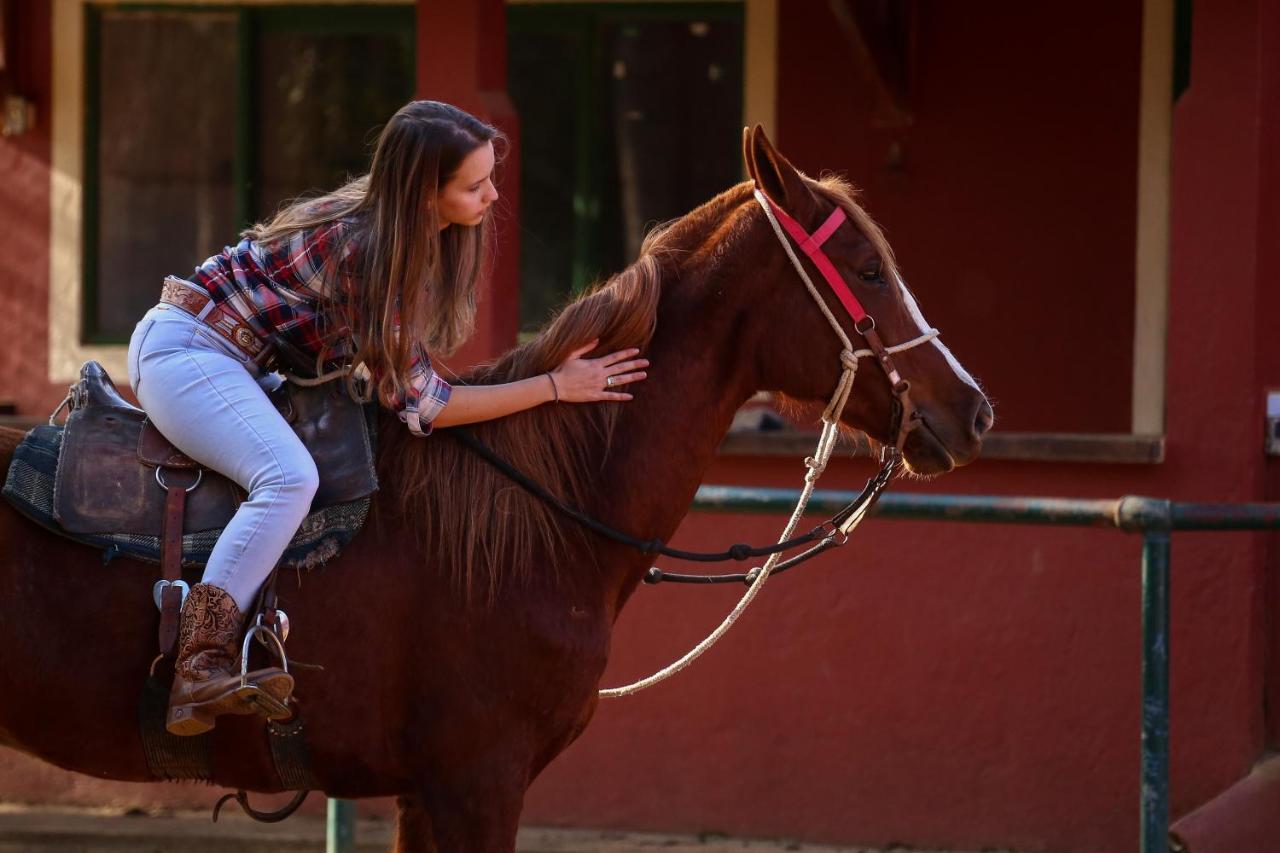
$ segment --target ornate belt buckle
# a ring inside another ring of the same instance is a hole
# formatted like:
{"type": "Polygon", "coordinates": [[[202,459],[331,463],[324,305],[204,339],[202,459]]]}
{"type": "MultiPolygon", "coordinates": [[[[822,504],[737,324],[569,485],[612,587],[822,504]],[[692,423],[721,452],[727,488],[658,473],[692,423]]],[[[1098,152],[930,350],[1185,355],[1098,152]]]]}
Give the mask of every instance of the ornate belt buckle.
{"type": "Polygon", "coordinates": [[[253,355],[257,354],[260,345],[256,337],[249,328],[243,325],[238,325],[233,329],[232,336],[236,344],[246,351],[253,355]]]}

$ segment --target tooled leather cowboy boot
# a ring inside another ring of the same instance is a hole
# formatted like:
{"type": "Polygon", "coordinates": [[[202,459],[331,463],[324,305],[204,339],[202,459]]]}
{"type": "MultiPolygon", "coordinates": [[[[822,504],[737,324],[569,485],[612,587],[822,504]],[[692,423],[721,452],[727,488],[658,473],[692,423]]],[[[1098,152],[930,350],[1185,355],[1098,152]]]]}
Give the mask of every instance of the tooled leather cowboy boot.
{"type": "Polygon", "coordinates": [[[293,690],[293,678],[279,668],[272,667],[249,672],[246,685],[242,683],[237,664],[242,616],[232,596],[218,587],[201,583],[192,586],[181,612],[175,673],[171,690],[166,728],[174,735],[199,735],[212,729],[216,715],[259,713],[273,720],[288,717],[287,701],[293,690]]]}

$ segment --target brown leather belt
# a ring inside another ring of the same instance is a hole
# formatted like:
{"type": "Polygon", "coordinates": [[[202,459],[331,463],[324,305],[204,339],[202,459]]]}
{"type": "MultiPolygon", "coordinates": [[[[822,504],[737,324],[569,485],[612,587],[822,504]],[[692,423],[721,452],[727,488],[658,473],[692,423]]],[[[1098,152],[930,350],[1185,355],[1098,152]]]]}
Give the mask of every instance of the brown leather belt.
{"type": "Polygon", "coordinates": [[[180,279],[169,277],[164,280],[160,301],[183,309],[194,315],[210,328],[228,341],[260,368],[265,368],[267,362],[274,353],[274,348],[260,339],[240,317],[221,305],[216,306],[204,314],[206,309],[212,302],[212,298],[180,279]]]}

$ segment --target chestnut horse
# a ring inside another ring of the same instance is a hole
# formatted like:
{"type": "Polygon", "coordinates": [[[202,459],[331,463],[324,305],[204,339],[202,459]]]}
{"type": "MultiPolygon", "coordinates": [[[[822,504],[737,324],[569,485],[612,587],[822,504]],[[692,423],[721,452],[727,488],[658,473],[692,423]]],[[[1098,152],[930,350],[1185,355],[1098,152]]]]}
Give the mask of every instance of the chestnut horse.
{"type": "MultiPolygon", "coordinates": [[[[334,561],[300,579],[282,578],[280,595],[293,624],[290,655],[325,668],[296,672],[315,778],[331,798],[398,796],[400,805],[397,851],[512,851],[526,789],[541,770],[579,735],[592,717],[610,648],[611,627],[650,564],[646,555],[588,534],[521,491],[442,430],[425,440],[411,437],[394,418],[381,418],[378,465],[381,484],[367,528],[334,561]]],[[[735,186],[648,238],[639,261],[563,311],[538,338],[468,377],[476,383],[506,381],[550,369],[581,342],[599,338],[599,353],[640,345],[653,366],[629,403],[545,406],[473,428],[477,435],[552,491],[605,523],[642,538],[672,536],[738,407],[760,388],[800,401],[826,401],[840,373],[840,344],[789,262],[752,192],[756,187],[811,231],[839,204],[849,217],[824,248],[872,316],[886,345],[914,339],[927,327],[902,283],[883,237],[839,179],[811,180],[797,171],[757,129],[746,134],[745,154],[752,181],[735,186]]],[[[154,653],[156,614],[150,603],[156,568],[117,560],[104,569],[99,552],[34,527],[6,504],[0,510],[0,742],[67,769],[103,778],[151,782],[138,730],[139,692],[154,653]]],[[[897,356],[922,421],[903,449],[909,469],[927,476],[973,461],[992,418],[988,401],[950,353],[936,339],[897,356]]],[[[279,791],[260,719],[223,717],[214,731],[214,783],[255,792],[279,791]]],[[[891,444],[891,388],[871,358],[858,374],[842,423],[891,444]]],[[[22,435],[3,429],[4,466],[22,435]]],[[[826,295],[852,341],[860,340],[834,298],[826,295]]]]}

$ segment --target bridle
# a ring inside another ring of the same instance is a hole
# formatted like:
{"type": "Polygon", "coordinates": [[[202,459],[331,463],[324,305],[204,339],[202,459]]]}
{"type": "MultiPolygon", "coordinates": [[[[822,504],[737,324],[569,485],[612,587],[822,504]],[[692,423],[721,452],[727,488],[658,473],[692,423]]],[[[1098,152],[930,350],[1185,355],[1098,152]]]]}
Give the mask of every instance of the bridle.
{"type": "Polygon", "coordinates": [[[768,556],[764,564],[744,574],[718,575],[679,575],[652,568],[644,579],[649,583],[668,581],[695,583],[747,582],[748,590],[723,622],[701,643],[678,660],[653,675],[626,686],[598,691],[601,698],[629,695],[665,679],[686,667],[726,633],[775,571],[783,571],[847,541],[852,531],[863,521],[902,463],[902,451],[910,433],[919,426],[923,418],[909,396],[910,384],[899,373],[891,356],[933,340],[939,333],[932,327],[909,341],[885,347],[875,323],[821,248],[847,219],[846,211],[839,205],[811,235],[798,222],[757,188],[753,193],[789,259],[841,343],[841,372],[834,392],[821,417],[822,427],[814,454],[803,461],[807,469],[799,499],[776,545],[762,549],[739,544],[720,554],[675,551],[657,540],[641,541],[608,527],[556,498],[496,454],[471,433],[457,428],[446,430],[533,495],[597,533],[649,553],[663,553],[683,559],[709,561],[768,556]],[[859,359],[874,356],[888,379],[893,395],[890,431],[895,443],[882,449],[880,469],[856,499],[830,519],[803,536],[791,538],[837,443],[840,421],[855,381],[859,359]],[[864,339],[868,347],[856,349],[792,247],[793,241],[818,269],[864,339]],[[813,541],[818,542],[801,554],[783,561],[782,552],[813,541]]]}
{"type": "MultiPolygon", "coordinates": [[[[840,354],[841,374],[831,398],[821,417],[822,428],[814,455],[805,459],[806,472],[800,497],[779,539],[784,542],[791,536],[804,513],[818,479],[825,470],[839,434],[839,420],[851,393],[860,357],[875,357],[890,382],[894,400],[890,434],[895,437],[894,445],[883,449],[880,472],[872,479],[847,517],[821,542],[806,553],[786,561],[789,565],[847,541],[849,534],[863,520],[902,462],[902,450],[910,433],[920,425],[922,417],[909,396],[910,383],[899,374],[891,356],[935,339],[939,332],[932,327],[911,340],[887,348],[877,333],[875,319],[869,315],[821,247],[848,218],[840,204],[811,235],[791,216],[756,187],[754,195],[793,266],[843,346],[840,354]],[[853,321],[854,329],[866,340],[867,348],[856,349],[807,272],[792,246],[793,241],[816,267],[853,321]]],[[[749,587],[733,610],[709,636],[678,660],[646,678],[621,687],[599,690],[600,698],[614,698],[633,694],[677,674],[713,645],[733,625],[781,563],[781,553],[773,553],[761,567],[744,575],[749,587]]],[[[677,576],[659,574],[660,579],[675,580],[677,576]]]]}
{"type": "Polygon", "coordinates": [[[811,235],[792,217],[757,188],[754,194],[788,257],[843,346],[840,356],[842,372],[832,399],[822,416],[824,429],[838,429],[839,418],[850,394],[860,357],[874,356],[888,378],[894,398],[890,434],[895,436],[894,449],[899,456],[910,433],[919,426],[922,416],[909,397],[910,383],[900,376],[891,355],[937,338],[938,330],[931,328],[908,342],[887,348],[879,336],[874,318],[869,315],[822,249],[823,245],[847,219],[846,211],[839,205],[811,235]],[[791,241],[795,242],[820,272],[852,320],[855,330],[865,339],[868,348],[855,350],[843,328],[819,293],[791,245],[791,241]]]}
{"type": "MultiPolygon", "coordinates": [[[[886,347],[877,333],[875,323],[821,248],[847,218],[845,210],[839,205],[811,235],[798,222],[757,188],[753,193],[798,275],[843,345],[840,354],[841,374],[832,397],[821,416],[822,428],[814,455],[806,458],[805,484],[794,519],[801,515],[814,485],[824,472],[839,435],[840,418],[851,392],[860,358],[874,356],[889,380],[893,396],[889,434],[895,437],[894,445],[882,448],[880,472],[869,480],[860,494],[832,518],[806,535],[809,541],[820,537],[818,544],[796,556],[742,573],[712,575],[669,573],[654,567],[644,576],[647,584],[666,582],[705,584],[740,582],[754,584],[761,575],[781,573],[833,547],[843,545],[879,497],[901,465],[903,448],[910,433],[920,425],[922,416],[909,397],[910,383],[900,376],[891,355],[919,346],[939,336],[935,327],[904,343],[886,347]],[[866,341],[869,347],[856,350],[791,246],[793,240],[817,268],[852,320],[855,329],[866,341]]],[[[782,552],[803,543],[806,537],[789,538],[794,525],[788,526],[775,549],[782,552]]],[[[752,549],[759,555],[773,557],[764,549],[752,549]]]]}

